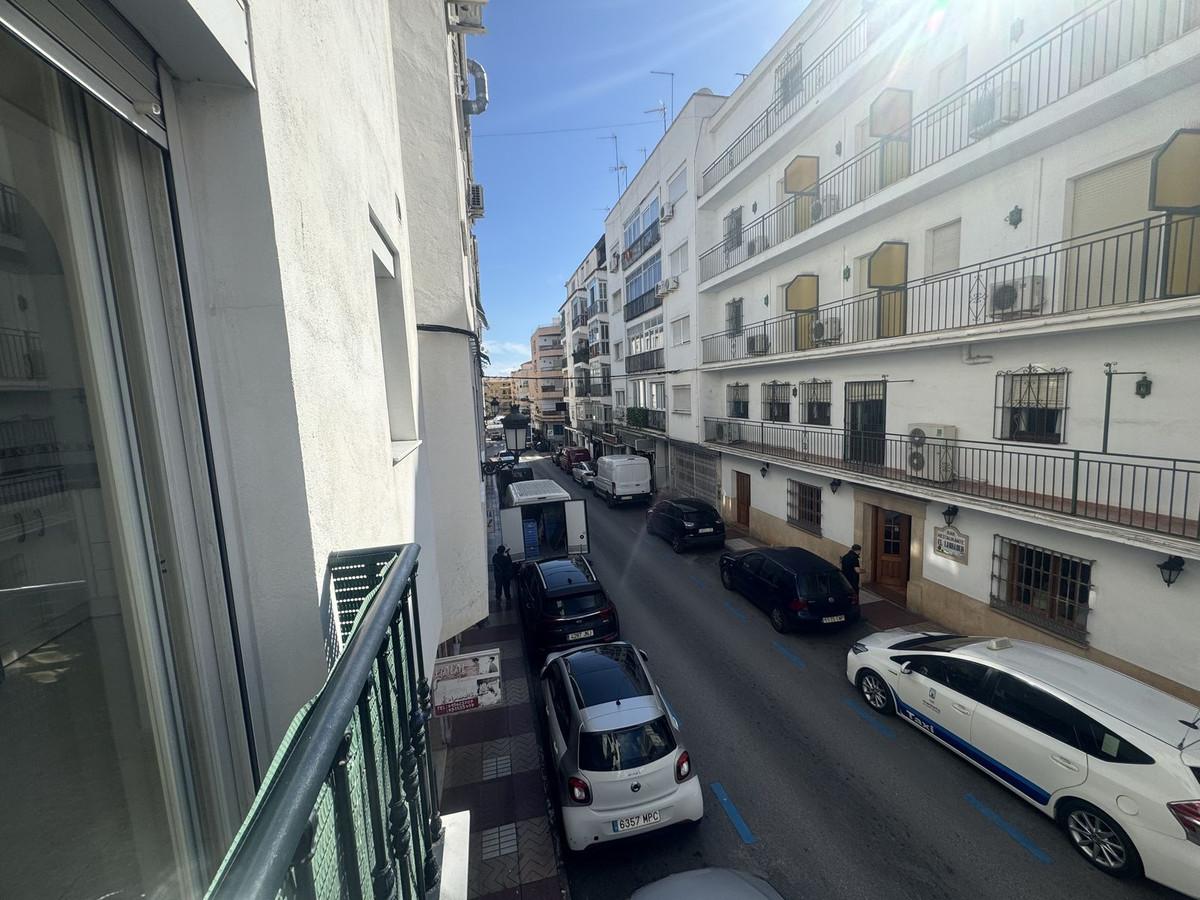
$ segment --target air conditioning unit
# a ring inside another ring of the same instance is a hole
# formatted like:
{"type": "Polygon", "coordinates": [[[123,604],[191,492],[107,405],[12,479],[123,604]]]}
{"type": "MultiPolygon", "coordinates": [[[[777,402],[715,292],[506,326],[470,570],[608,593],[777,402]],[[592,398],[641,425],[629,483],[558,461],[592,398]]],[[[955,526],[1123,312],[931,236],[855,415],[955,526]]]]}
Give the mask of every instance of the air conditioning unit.
{"type": "Polygon", "coordinates": [[[674,214],[674,203],[666,202],[661,206],[659,216],[659,223],[665,223],[671,220],[674,214]]]}
{"type": "Polygon", "coordinates": [[[656,298],[664,297],[669,291],[670,289],[668,280],[664,279],[656,283],[655,288],[655,294],[656,298]]]}
{"type": "Polygon", "coordinates": [[[472,219],[479,219],[484,217],[484,195],[482,185],[478,183],[472,183],[469,185],[468,198],[468,216],[472,219]]]}
{"type": "Polygon", "coordinates": [[[812,323],[812,338],[815,344],[832,344],[840,342],[842,335],[842,323],[840,319],[835,317],[829,317],[824,319],[817,320],[812,323]]]}
{"type": "Polygon", "coordinates": [[[680,280],[679,276],[671,276],[669,280],[670,285],[669,290],[677,290],[680,285],[680,280]]]}
{"type": "Polygon", "coordinates": [[[642,438],[635,439],[634,447],[636,451],[645,452],[654,451],[656,447],[656,440],[652,438],[648,439],[642,438]]]}
{"type": "Polygon", "coordinates": [[[747,352],[752,355],[762,355],[767,353],[769,349],[769,337],[765,334],[753,334],[748,336],[746,340],[747,352]]]}
{"type": "Polygon", "coordinates": [[[839,212],[841,208],[840,199],[839,195],[826,195],[813,200],[810,207],[811,222],[815,223],[824,218],[839,212]]]}
{"type": "Polygon", "coordinates": [[[619,248],[615,248],[610,255],[608,268],[612,273],[620,270],[620,252],[619,248]]]}
{"type": "Polygon", "coordinates": [[[1027,277],[994,283],[991,287],[988,296],[990,314],[997,319],[1017,318],[1041,313],[1044,299],[1044,276],[1027,276],[1027,277]]]}
{"type": "Polygon", "coordinates": [[[942,483],[953,481],[956,476],[954,446],[957,436],[957,426],[928,423],[915,423],[908,426],[908,471],[911,476],[918,479],[942,483]]]}
{"type": "Polygon", "coordinates": [[[1007,80],[980,90],[972,95],[969,102],[968,123],[970,137],[976,139],[981,138],[1008,124],[1017,121],[1021,114],[1021,87],[1019,81],[1007,80]]]}
{"type": "Polygon", "coordinates": [[[486,30],[482,22],[483,8],[489,0],[449,0],[448,4],[449,18],[449,28],[451,32],[471,34],[485,34],[486,30]]]}

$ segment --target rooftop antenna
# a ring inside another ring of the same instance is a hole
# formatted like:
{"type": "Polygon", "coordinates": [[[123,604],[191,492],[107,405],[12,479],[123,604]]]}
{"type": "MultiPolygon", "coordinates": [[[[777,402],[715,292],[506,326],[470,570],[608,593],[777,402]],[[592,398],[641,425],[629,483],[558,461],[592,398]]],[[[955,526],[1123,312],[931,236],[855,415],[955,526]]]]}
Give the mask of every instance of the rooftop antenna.
{"type": "Polygon", "coordinates": [[[674,107],[674,87],[675,73],[666,71],[656,70],[651,70],[650,74],[661,76],[665,76],[670,78],[670,121],[674,121],[675,116],[674,107]]]}
{"type": "Polygon", "coordinates": [[[600,136],[596,139],[603,140],[611,140],[614,148],[614,166],[609,167],[610,171],[616,172],[618,200],[622,192],[621,181],[621,169],[624,167],[619,158],[618,139],[615,132],[607,136],[600,136]]]}
{"type": "Polygon", "coordinates": [[[735,72],[735,75],[739,76],[743,81],[747,78],[749,77],[749,73],[735,72]]]}
{"type": "Polygon", "coordinates": [[[646,147],[638,148],[643,155],[643,159],[644,165],[648,158],[648,151],[646,147]]]}
{"type": "Polygon", "coordinates": [[[643,111],[644,114],[650,114],[657,113],[661,115],[663,124],[663,131],[665,135],[667,127],[667,108],[665,103],[661,99],[658,105],[648,110],[643,111]]]}

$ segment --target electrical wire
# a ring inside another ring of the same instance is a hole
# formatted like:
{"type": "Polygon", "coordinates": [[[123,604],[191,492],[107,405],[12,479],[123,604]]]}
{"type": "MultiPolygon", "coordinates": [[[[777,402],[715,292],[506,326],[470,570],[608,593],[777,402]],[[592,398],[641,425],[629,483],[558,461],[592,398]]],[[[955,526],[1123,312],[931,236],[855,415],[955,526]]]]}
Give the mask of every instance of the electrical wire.
{"type": "Polygon", "coordinates": [[[547,135],[629,127],[651,125],[657,126],[661,123],[650,120],[637,122],[602,125],[526,131],[498,132],[472,132],[472,138],[493,137],[507,137],[547,135]]]}

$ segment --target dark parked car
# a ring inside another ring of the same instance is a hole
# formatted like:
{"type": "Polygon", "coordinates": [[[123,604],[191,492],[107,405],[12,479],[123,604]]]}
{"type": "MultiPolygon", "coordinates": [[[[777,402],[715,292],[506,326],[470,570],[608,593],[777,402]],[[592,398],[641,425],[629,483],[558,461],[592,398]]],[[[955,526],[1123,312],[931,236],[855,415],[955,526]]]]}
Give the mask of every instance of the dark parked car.
{"type": "Polygon", "coordinates": [[[830,624],[856,621],[860,618],[859,596],[835,565],[808,551],[798,548],[764,548],[722,554],[719,563],[722,582],[727,589],[737,591],[768,613],[773,627],[782,634],[804,623],[830,624]]]}
{"type": "Polygon", "coordinates": [[[647,532],[665,538],[677,553],[692,547],[723,547],[725,538],[725,525],[719,513],[711,504],[696,498],[679,498],[668,500],[661,500],[650,507],[647,512],[647,532]]]}
{"type": "Polygon", "coordinates": [[[549,652],[567,649],[574,646],[619,640],[619,621],[616,609],[598,581],[586,559],[577,555],[572,557],[525,562],[518,572],[518,597],[529,650],[539,659],[549,652]]]}

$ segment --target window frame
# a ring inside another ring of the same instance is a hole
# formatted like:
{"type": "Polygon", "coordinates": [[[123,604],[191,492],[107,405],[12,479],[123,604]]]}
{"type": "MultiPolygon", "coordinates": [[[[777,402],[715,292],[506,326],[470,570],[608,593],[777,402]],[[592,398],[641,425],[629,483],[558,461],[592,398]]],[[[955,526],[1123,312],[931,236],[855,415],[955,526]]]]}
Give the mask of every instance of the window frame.
{"type": "Polygon", "coordinates": [[[669,323],[671,327],[671,346],[682,346],[690,343],[690,314],[685,314],[674,319],[669,323]],[[677,326],[681,326],[680,329],[683,333],[682,339],[678,339],[676,334],[677,326]]]}
{"type": "Polygon", "coordinates": [[[735,382],[726,385],[727,418],[749,420],[749,383],[735,382]]]}
{"type": "Polygon", "coordinates": [[[799,422],[802,424],[831,426],[832,400],[832,381],[828,379],[823,380],[815,378],[798,383],[798,408],[799,422]],[[823,415],[820,414],[820,406],[824,406],[823,415]],[[814,410],[818,415],[813,415],[814,410]]]}
{"type": "Polygon", "coordinates": [[[725,314],[726,334],[731,337],[739,335],[744,331],[744,311],[743,298],[739,297],[725,302],[725,314]]]}
{"type": "Polygon", "coordinates": [[[990,607],[1078,643],[1087,643],[1087,623],[1095,561],[1060,552],[996,534],[994,539],[990,594],[990,607]],[[1064,572],[1064,565],[1071,566],[1064,572]]]}
{"type": "Polygon", "coordinates": [[[822,490],[819,486],[788,478],[787,483],[787,521],[789,525],[818,536],[822,535],[822,490]]]}
{"type": "Polygon", "coordinates": [[[1032,364],[1019,369],[999,371],[995,378],[994,437],[998,440],[1025,443],[1062,445],[1067,441],[1066,421],[1069,404],[1069,382],[1070,370],[1066,368],[1046,368],[1032,364]]]}
{"type": "Polygon", "coordinates": [[[790,423],[792,383],[774,380],[770,382],[761,383],[761,417],[764,422],[779,423],[790,423]]]}
{"type": "Polygon", "coordinates": [[[681,415],[692,415],[691,390],[692,386],[690,384],[679,384],[671,385],[671,413],[681,415]],[[677,404],[677,399],[680,391],[685,391],[687,398],[687,406],[682,408],[677,404]]]}

